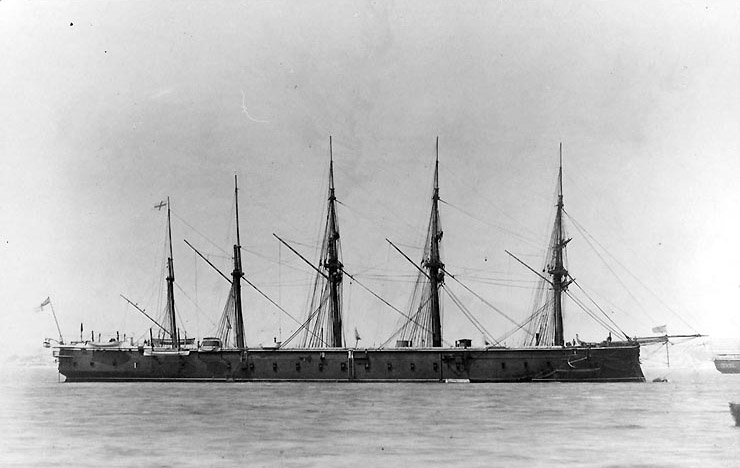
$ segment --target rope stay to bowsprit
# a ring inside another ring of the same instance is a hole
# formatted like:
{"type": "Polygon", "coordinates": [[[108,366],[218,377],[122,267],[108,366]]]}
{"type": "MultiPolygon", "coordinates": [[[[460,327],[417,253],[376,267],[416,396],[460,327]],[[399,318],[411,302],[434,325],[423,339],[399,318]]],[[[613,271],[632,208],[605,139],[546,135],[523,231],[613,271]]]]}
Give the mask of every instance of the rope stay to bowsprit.
{"type": "Polygon", "coordinates": [[[602,255],[601,252],[608,256],[630,276],[635,281],[673,315],[692,331],[698,334],[698,330],[687,321],[680,313],[669,306],[650,288],[628,268],[624,265],[588,231],[585,227],[572,217],[569,213],[565,212],[569,220],[589,246],[621,286],[640,308],[643,314],[655,323],[658,322],[643,306],[641,301],[637,298],[623,280],[611,266],[602,255]]]}

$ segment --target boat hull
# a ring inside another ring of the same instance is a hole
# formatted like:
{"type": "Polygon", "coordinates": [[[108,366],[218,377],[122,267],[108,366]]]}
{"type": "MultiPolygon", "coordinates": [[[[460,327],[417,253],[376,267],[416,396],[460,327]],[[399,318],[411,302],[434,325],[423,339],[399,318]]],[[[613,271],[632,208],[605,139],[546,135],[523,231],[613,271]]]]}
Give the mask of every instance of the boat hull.
{"type": "Polygon", "coordinates": [[[724,356],[716,356],[714,359],[714,363],[717,370],[722,373],[731,374],[735,374],[740,373],[740,355],[728,355],[724,356]]]}
{"type": "Polygon", "coordinates": [[[147,348],[111,349],[94,349],[70,346],[60,347],[55,353],[59,363],[59,372],[70,382],[113,381],[274,381],[429,382],[459,381],[480,382],[584,381],[601,382],[631,381],[641,382],[645,381],[639,362],[639,344],[622,346],[505,348],[364,349],[255,349],[208,351],[153,352],[147,348]]]}

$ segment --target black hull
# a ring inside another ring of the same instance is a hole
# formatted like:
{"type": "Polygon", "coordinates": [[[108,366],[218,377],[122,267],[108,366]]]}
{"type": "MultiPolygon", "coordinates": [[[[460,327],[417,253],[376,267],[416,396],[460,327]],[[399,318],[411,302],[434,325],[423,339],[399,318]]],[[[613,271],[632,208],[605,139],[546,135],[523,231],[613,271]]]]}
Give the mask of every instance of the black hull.
{"type": "Polygon", "coordinates": [[[716,368],[719,372],[727,374],[736,374],[740,373],[740,356],[736,355],[732,357],[715,357],[714,362],[716,368]]]}
{"type": "Polygon", "coordinates": [[[257,349],[160,353],[143,348],[123,349],[94,349],[83,347],[60,347],[56,353],[59,363],[59,372],[70,382],[153,381],[314,381],[343,382],[438,382],[442,381],[499,382],[544,382],[549,381],[572,382],[645,382],[639,361],[639,344],[613,346],[532,348],[366,349],[257,349]]]}

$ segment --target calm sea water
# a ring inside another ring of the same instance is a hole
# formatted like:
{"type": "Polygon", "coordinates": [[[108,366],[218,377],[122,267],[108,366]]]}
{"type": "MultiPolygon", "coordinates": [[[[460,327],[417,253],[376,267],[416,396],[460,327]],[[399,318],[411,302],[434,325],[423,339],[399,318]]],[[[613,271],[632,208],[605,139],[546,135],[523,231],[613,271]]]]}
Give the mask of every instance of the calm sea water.
{"type": "Polygon", "coordinates": [[[400,384],[238,383],[99,383],[59,384],[55,368],[4,369],[0,392],[0,466],[27,467],[212,467],[235,466],[264,467],[415,467],[419,466],[484,467],[727,467],[740,466],[740,427],[735,427],[728,410],[728,401],[740,401],[740,375],[723,375],[709,369],[677,376],[667,383],[623,384],[400,384]]]}

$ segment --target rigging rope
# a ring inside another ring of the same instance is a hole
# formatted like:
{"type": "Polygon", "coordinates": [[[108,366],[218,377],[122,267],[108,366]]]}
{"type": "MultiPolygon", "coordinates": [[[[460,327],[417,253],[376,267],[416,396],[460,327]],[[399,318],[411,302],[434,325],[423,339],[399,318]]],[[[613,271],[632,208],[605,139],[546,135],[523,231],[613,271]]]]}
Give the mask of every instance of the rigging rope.
{"type": "Polygon", "coordinates": [[[216,243],[212,241],[205,235],[191,225],[181,217],[175,212],[171,210],[171,213],[183,223],[199,235],[206,241],[210,243],[217,249],[224,253],[224,255],[230,255],[223,248],[216,243]]]}
{"type": "MultiPolygon", "coordinates": [[[[598,309],[614,326],[618,331],[619,329],[620,334],[626,338],[629,338],[626,334],[608,315],[588,294],[574,279],[572,281],[583,293],[598,309]]],[[[573,297],[570,294],[569,297],[573,297]]]]}
{"type": "Polygon", "coordinates": [[[258,288],[250,281],[242,275],[241,279],[242,279],[249,285],[264,297],[271,303],[285,314],[296,322],[296,323],[301,324],[301,322],[299,321],[289,313],[286,310],[276,303],[258,288]]]}
{"type": "Polygon", "coordinates": [[[522,236],[519,231],[516,231],[506,227],[488,222],[482,219],[478,218],[469,212],[459,207],[452,204],[441,198],[440,197],[439,201],[448,206],[459,211],[460,212],[481,223],[493,228],[498,229],[511,235],[514,237],[524,241],[531,244],[536,242],[535,238],[522,236]]]}
{"type": "MultiPolygon", "coordinates": [[[[528,317],[525,321],[520,324],[517,324],[516,328],[506,333],[502,338],[498,339],[499,342],[503,342],[510,337],[515,333],[522,329],[530,323],[536,318],[541,315],[543,311],[551,302],[549,301],[539,308],[528,317]]],[[[525,330],[528,334],[533,335],[533,333],[528,330],[525,330]]]]}
{"type": "MultiPolygon", "coordinates": [[[[412,323],[419,327],[419,331],[421,331],[431,335],[431,325],[427,324],[425,325],[418,322],[418,317],[424,310],[431,299],[429,296],[424,302],[420,304],[416,312],[411,316],[407,315],[396,308],[395,310],[405,317],[408,321],[401,324],[399,328],[384,342],[381,344],[380,349],[384,348],[396,337],[407,328],[410,323],[412,323]]],[[[421,318],[428,322],[432,319],[428,315],[421,318]]],[[[452,344],[442,338],[442,342],[448,346],[452,344]]]]}
{"type": "MultiPolygon", "coordinates": [[[[281,348],[288,344],[291,340],[295,338],[304,328],[308,331],[308,324],[320,310],[318,307],[315,311],[310,314],[306,321],[302,323],[297,320],[291,316],[296,322],[300,324],[300,327],[286,340],[281,344],[281,348]]],[[[325,342],[324,344],[328,346],[325,342]]]]}
{"type": "Polygon", "coordinates": [[[608,323],[599,317],[592,311],[579,299],[570,294],[570,292],[566,291],[566,295],[573,300],[576,305],[577,305],[588,315],[595,321],[608,331],[609,331],[617,335],[621,335],[626,339],[628,338],[626,334],[622,331],[613,327],[608,323]]]}
{"type": "Polygon", "coordinates": [[[453,275],[443,268],[441,269],[454,280],[472,294],[480,300],[489,307],[498,313],[511,322],[515,325],[519,326],[519,324],[507,315],[501,310],[496,307],[490,303],[481,296],[472,290],[459,280],[453,275]]]}
{"type": "Polygon", "coordinates": [[[463,305],[461,300],[455,295],[443,284],[442,288],[447,294],[453,302],[463,313],[468,319],[485,338],[493,342],[497,345],[501,345],[500,344],[465,306],[463,305]]]}
{"type": "Polygon", "coordinates": [[[195,303],[189,295],[182,289],[176,281],[175,283],[174,283],[180,293],[184,295],[194,306],[196,311],[198,312],[204,317],[215,327],[216,327],[216,323],[199,307],[197,303],[195,303]]]}
{"type": "MultiPolygon", "coordinates": [[[[432,332],[422,325],[418,323],[415,319],[408,315],[403,312],[391,304],[383,298],[371,290],[357,279],[356,277],[352,275],[342,268],[342,272],[375,297],[408,320],[413,322],[420,327],[424,328],[428,332],[432,332]]],[[[384,344],[380,346],[381,349],[391,341],[400,331],[400,330],[393,334],[391,338],[384,343],[384,344]]]]}
{"type": "Polygon", "coordinates": [[[633,273],[620,262],[605,248],[581,225],[564,210],[566,215],[583,236],[597,255],[627,291],[628,293],[640,307],[649,319],[655,321],[636,298],[624,284],[616,273],[608,265],[588,239],[590,238],[595,243],[649,293],[669,311],[693,331],[698,334],[696,329],[683,318],[681,314],[671,308],[654,292],[647,286],[633,273]]]}
{"type": "Polygon", "coordinates": [[[622,287],[638,306],[642,309],[644,314],[652,321],[655,322],[655,320],[644,308],[641,303],[633,293],[629,287],[625,284],[621,278],[597,250],[592,241],[599,245],[607,254],[629,273],[629,270],[620,263],[600,244],[575,219],[569,215],[567,211],[563,210],[568,218],[583,237],[583,238],[589,246],[622,287]]]}

